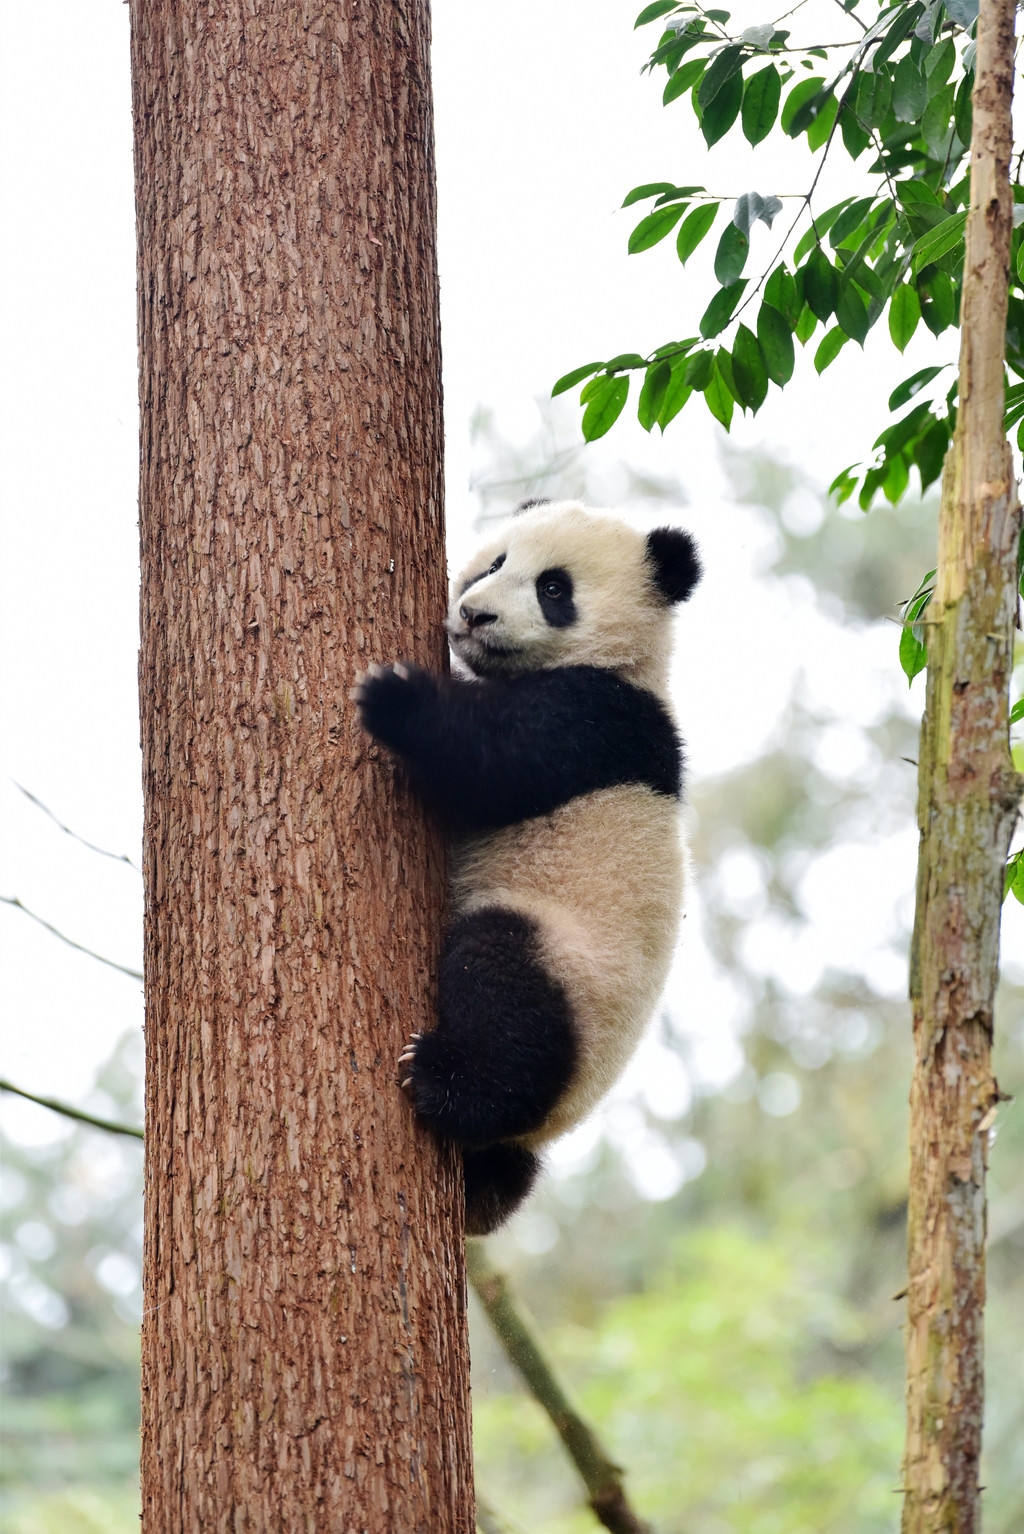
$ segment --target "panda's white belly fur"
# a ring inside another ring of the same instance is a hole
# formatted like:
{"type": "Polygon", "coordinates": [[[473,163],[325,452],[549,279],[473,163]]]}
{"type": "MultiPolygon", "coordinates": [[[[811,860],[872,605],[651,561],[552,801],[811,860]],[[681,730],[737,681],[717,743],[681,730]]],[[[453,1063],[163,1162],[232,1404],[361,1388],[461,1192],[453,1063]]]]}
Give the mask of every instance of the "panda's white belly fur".
{"type": "Polygon", "coordinates": [[[566,1132],[581,1120],[618,1078],[649,1020],[667,977],[677,940],[686,867],[678,803],[642,785],[625,785],[581,796],[548,815],[460,842],[454,850],[453,889],[455,912],[461,914],[492,905],[504,905],[536,921],[544,961],[566,991],[576,1026],[579,1054],[573,1081],[542,1128],[522,1140],[535,1147],[566,1132]]]}

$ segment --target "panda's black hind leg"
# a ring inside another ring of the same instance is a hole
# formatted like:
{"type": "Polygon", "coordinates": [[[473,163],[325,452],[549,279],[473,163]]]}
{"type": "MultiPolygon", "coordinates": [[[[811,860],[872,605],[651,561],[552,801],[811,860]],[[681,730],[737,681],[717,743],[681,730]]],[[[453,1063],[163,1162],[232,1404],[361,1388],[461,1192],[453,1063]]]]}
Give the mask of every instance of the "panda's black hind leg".
{"type": "Polygon", "coordinates": [[[512,1143],[501,1143],[481,1149],[464,1148],[465,1190],[465,1231],[468,1236],[481,1236],[491,1234],[511,1216],[527,1196],[536,1180],[541,1164],[538,1157],[523,1146],[512,1143]]]}
{"type": "Polygon", "coordinates": [[[403,1057],[406,1087],[420,1117],[438,1133],[467,1146],[484,1146],[530,1133],[543,1123],[571,1080],[577,1053],[570,1009],[564,990],[544,969],[534,923],[519,913],[495,905],[458,918],[451,928],[440,962],[438,1028],[414,1040],[403,1057]]]}

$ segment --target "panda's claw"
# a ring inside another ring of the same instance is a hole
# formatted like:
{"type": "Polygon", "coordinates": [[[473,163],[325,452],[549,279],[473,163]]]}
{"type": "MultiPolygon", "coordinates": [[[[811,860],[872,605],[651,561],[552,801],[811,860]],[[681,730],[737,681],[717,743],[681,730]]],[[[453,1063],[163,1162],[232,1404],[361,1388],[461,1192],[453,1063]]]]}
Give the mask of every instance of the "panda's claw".
{"type": "Polygon", "coordinates": [[[410,674],[407,666],[401,662],[396,662],[392,668],[395,675],[404,681],[408,681],[410,674]]]}
{"type": "Polygon", "coordinates": [[[401,1083],[401,1089],[406,1090],[413,1084],[413,1077],[406,1077],[401,1083]]]}

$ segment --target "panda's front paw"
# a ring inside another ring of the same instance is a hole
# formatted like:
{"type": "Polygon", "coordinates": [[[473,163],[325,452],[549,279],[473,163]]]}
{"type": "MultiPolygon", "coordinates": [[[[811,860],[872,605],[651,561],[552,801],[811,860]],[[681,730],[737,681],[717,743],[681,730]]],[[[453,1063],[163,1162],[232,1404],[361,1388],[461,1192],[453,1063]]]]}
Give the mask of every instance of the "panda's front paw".
{"type": "Polygon", "coordinates": [[[428,673],[408,663],[398,662],[390,666],[371,665],[367,672],[359,672],[350,695],[357,705],[361,724],[373,736],[387,745],[401,749],[406,743],[408,725],[426,698],[433,692],[435,683],[428,673]]]}
{"type": "Polygon", "coordinates": [[[409,1042],[398,1061],[402,1088],[410,1098],[419,1117],[434,1128],[440,1128],[444,1106],[450,1095],[450,1071],[443,1046],[435,1031],[427,1034],[412,1034],[409,1042]]]}

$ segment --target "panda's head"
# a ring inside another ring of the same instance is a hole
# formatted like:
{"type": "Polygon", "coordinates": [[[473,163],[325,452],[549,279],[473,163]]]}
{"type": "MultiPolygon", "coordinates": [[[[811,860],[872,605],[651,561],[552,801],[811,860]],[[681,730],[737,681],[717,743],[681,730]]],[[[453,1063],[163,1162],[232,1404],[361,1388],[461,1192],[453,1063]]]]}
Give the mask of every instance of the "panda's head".
{"type": "Polygon", "coordinates": [[[688,598],[700,578],[701,566],[693,538],[681,529],[659,528],[645,536],[614,516],[585,510],[578,502],[529,503],[474,558],[454,583],[447,627],[455,654],[478,675],[515,675],[555,666],[594,665],[623,672],[639,684],[661,691],[665,685],[671,648],[671,607],[688,598]]]}

